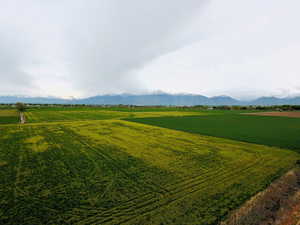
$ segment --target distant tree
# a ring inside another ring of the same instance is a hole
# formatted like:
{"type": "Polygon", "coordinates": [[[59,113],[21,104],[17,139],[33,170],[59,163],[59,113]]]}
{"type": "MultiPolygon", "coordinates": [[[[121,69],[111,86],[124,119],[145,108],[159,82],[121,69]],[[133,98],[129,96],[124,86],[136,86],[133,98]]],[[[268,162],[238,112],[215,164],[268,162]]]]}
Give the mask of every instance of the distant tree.
{"type": "Polygon", "coordinates": [[[18,102],[17,101],[16,106],[17,110],[21,112],[24,112],[26,109],[26,105],[24,103],[18,102]]]}
{"type": "Polygon", "coordinates": [[[291,107],[295,110],[300,110],[300,105],[294,105],[291,107]]]}

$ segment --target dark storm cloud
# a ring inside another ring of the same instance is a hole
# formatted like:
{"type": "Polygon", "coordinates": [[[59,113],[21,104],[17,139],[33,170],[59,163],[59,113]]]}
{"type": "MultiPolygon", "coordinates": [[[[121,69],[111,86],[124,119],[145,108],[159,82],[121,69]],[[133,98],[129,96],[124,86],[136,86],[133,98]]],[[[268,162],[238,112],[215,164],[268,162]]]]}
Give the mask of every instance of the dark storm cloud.
{"type": "MultiPolygon", "coordinates": [[[[187,44],[191,41],[184,28],[206,1],[196,0],[177,1],[171,0],[154,0],[150,1],[132,0],[125,1],[121,0],[79,0],[43,1],[34,0],[22,1],[12,0],[4,3],[0,13],[0,25],[4,25],[9,28],[13,27],[15,31],[11,34],[21,38],[14,39],[9,51],[4,49],[1,56],[2,64],[7,60],[11,61],[0,69],[2,73],[9,70],[9,79],[18,82],[29,82],[29,76],[22,72],[22,68],[27,68],[27,72],[31,75],[33,84],[37,79],[40,87],[49,85],[49,71],[53,72],[53,76],[59,74],[75,89],[84,94],[109,93],[113,92],[136,91],[143,90],[133,72],[154,58],[187,44]],[[27,44],[26,61],[14,52],[22,52],[18,47],[24,35],[29,39],[27,44]]],[[[7,45],[0,42],[0,48],[7,45]]],[[[0,26],[0,32],[4,32],[3,27],[0,26]]]]}
{"type": "Polygon", "coordinates": [[[185,24],[202,5],[203,1],[196,0],[180,1],[168,0],[162,1],[158,0],[148,1],[133,0],[127,1],[113,1],[95,1],[91,4],[82,6],[75,14],[70,15],[71,25],[67,30],[69,31],[68,36],[70,53],[69,58],[72,70],[72,74],[78,78],[76,84],[83,88],[92,92],[108,92],[133,91],[139,89],[137,80],[131,73],[152,59],[187,43],[178,41],[185,24]]]}

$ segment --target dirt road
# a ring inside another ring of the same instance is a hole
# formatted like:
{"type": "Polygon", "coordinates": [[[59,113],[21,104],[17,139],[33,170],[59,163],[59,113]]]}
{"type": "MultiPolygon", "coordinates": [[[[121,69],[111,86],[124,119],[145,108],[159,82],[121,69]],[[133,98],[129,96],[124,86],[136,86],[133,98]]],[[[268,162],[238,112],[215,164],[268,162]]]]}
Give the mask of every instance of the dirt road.
{"type": "Polygon", "coordinates": [[[20,123],[23,124],[26,122],[25,116],[23,112],[20,112],[20,123]]]}

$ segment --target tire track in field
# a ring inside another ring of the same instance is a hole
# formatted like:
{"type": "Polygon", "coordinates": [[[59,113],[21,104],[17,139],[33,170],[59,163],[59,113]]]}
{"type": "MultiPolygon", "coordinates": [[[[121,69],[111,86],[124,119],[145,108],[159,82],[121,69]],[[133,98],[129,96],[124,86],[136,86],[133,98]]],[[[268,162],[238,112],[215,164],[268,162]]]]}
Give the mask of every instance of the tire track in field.
{"type": "MultiPolygon", "coordinates": [[[[220,174],[216,174],[220,171],[214,171],[207,177],[203,178],[203,174],[196,178],[189,179],[187,184],[176,185],[171,189],[169,189],[169,193],[164,195],[158,196],[153,195],[149,194],[134,201],[130,201],[125,204],[120,205],[108,210],[104,211],[99,210],[98,215],[90,216],[90,217],[77,222],[77,224],[104,224],[108,223],[119,224],[125,223],[136,218],[157,210],[171,203],[179,200],[199,191],[204,190],[212,185],[217,185],[221,183],[225,182],[238,177],[250,170],[254,166],[263,162],[256,158],[255,162],[250,163],[245,167],[243,169],[237,170],[230,168],[230,172],[226,171],[226,173],[220,174]],[[212,183],[207,183],[207,179],[213,178],[212,183]]],[[[97,210],[94,210],[94,214],[97,214],[97,210]]]]}
{"type": "Polygon", "coordinates": [[[261,162],[255,159],[255,162],[251,163],[244,168],[239,170],[233,170],[233,172],[229,172],[224,174],[216,175],[213,173],[205,179],[198,180],[197,182],[188,185],[184,185],[180,188],[176,187],[168,194],[160,197],[152,198],[154,196],[145,196],[148,198],[142,198],[137,202],[133,205],[129,203],[115,208],[112,212],[111,210],[103,211],[99,215],[90,217],[86,219],[80,221],[76,224],[122,224],[130,221],[134,219],[155,211],[174,202],[184,198],[192,194],[208,188],[213,185],[217,185],[229,181],[242,175],[261,162]],[[207,178],[213,178],[212,183],[207,183],[207,178]]]}
{"type": "MultiPolygon", "coordinates": [[[[238,174],[237,175],[233,174],[230,174],[225,177],[221,177],[218,181],[212,184],[209,184],[209,186],[204,185],[203,187],[199,187],[202,183],[204,184],[207,182],[205,181],[197,185],[197,188],[193,189],[190,188],[188,192],[180,191],[182,192],[176,192],[173,194],[175,195],[174,197],[169,199],[157,206],[152,207],[152,209],[143,209],[143,211],[136,213],[136,215],[127,219],[125,219],[120,222],[117,223],[119,224],[123,224],[140,217],[145,216],[145,215],[156,211],[157,214],[157,210],[170,204],[185,198],[191,195],[200,191],[206,190],[208,188],[212,185],[218,185],[231,180],[240,176],[242,175],[240,174],[246,173],[250,168],[247,170],[238,172],[238,174]],[[174,194],[178,194],[179,195],[176,195],[174,194]]],[[[103,224],[101,220],[100,223],[97,222],[97,224],[103,224]]]]}
{"type": "MultiPolygon", "coordinates": [[[[94,211],[96,215],[90,216],[84,220],[79,220],[78,224],[103,224],[112,223],[114,224],[125,223],[136,218],[152,212],[172,203],[188,196],[194,193],[202,190],[208,187],[206,183],[207,183],[207,179],[212,178],[217,181],[214,183],[217,184],[224,182],[233,178],[233,173],[228,173],[217,174],[222,168],[215,171],[208,171],[208,172],[192,178],[187,179],[179,183],[165,186],[169,190],[169,194],[161,195],[163,194],[158,195],[157,193],[148,193],[143,197],[139,196],[135,201],[131,200],[127,204],[123,204],[115,207],[114,209],[108,209],[99,214],[99,210],[94,211]],[[210,176],[203,177],[205,174],[210,176]]],[[[98,152],[97,149],[89,145],[88,147],[92,150],[98,152]]],[[[73,137],[80,139],[82,142],[82,138],[79,134],[79,138],[76,134],[73,137]]],[[[238,173],[238,177],[242,173],[233,169],[234,173],[238,173]]],[[[88,145],[84,140],[82,144],[86,146],[88,145]]],[[[64,130],[67,135],[69,132],[64,130]]],[[[249,165],[249,168],[254,166],[249,165]]]]}
{"type": "MultiPolygon", "coordinates": [[[[94,215],[89,214],[88,218],[80,220],[80,215],[78,218],[78,224],[102,224],[111,223],[116,224],[125,223],[136,218],[157,210],[171,203],[179,200],[199,191],[203,190],[211,185],[216,185],[239,176],[243,173],[245,173],[256,164],[259,158],[258,156],[254,163],[240,170],[236,170],[232,168],[228,168],[233,172],[219,173],[222,168],[215,171],[210,171],[195,177],[187,179],[179,183],[164,187],[168,192],[164,193],[158,192],[155,193],[151,192],[133,199],[127,201],[127,202],[113,208],[106,210],[92,210],[94,215]],[[209,179],[213,177],[213,184],[209,183],[207,187],[207,179],[209,179]],[[205,174],[210,176],[203,177],[205,174]]],[[[60,127],[65,133],[75,138],[82,144],[97,153],[102,153],[103,150],[92,146],[84,140],[85,138],[71,130],[64,127],[60,127]]],[[[132,178],[128,173],[118,166],[116,166],[116,160],[105,154],[101,154],[102,158],[111,162],[119,169],[123,171],[128,178],[132,178]]]]}
{"type": "MultiPolygon", "coordinates": [[[[190,185],[196,182],[198,182],[208,178],[214,176],[225,169],[227,169],[224,167],[219,167],[215,170],[207,170],[199,175],[193,176],[194,177],[189,177],[180,181],[164,186],[164,188],[169,191],[167,192],[173,191],[181,187],[184,188],[188,185],[190,185]]],[[[144,198],[148,196],[153,196],[153,193],[147,193],[131,199],[122,203],[122,206],[129,203],[129,202],[133,202],[140,198],[144,198]]],[[[243,161],[239,159],[240,160],[235,161],[232,166],[226,165],[228,166],[230,170],[235,170],[237,167],[240,168],[238,162],[243,161]],[[235,167],[233,167],[234,164],[235,167]]],[[[91,212],[92,210],[93,214],[99,213],[99,210],[97,210],[90,208],[86,208],[84,213],[88,213],[87,211],[91,212]]],[[[115,209],[119,207],[121,205],[113,207],[105,211],[110,211],[115,209]]],[[[260,158],[258,157],[256,156],[256,158],[260,158]]],[[[254,160],[257,161],[257,160],[258,159],[254,160]]],[[[225,174],[224,172],[223,175],[225,174]]]]}
{"type": "Polygon", "coordinates": [[[158,193],[162,194],[163,193],[168,191],[156,184],[148,182],[139,182],[139,180],[134,177],[128,173],[128,172],[118,165],[118,161],[117,161],[106,153],[104,153],[103,149],[99,148],[96,147],[91,145],[86,141],[84,136],[78,134],[72,130],[65,127],[59,126],[61,130],[65,132],[65,134],[69,135],[80,143],[84,146],[91,150],[106,161],[108,162],[108,165],[112,165],[115,168],[122,173],[133,182],[137,184],[140,190],[145,190],[145,184],[149,191],[158,193]]]}
{"type": "Polygon", "coordinates": [[[18,189],[19,191],[18,185],[20,182],[20,173],[23,159],[22,152],[19,152],[18,161],[16,168],[15,182],[14,185],[14,200],[16,203],[18,195],[18,189]]]}
{"type": "MultiPolygon", "coordinates": [[[[47,138],[53,143],[58,144],[58,148],[62,150],[62,149],[59,145],[58,138],[59,140],[59,137],[52,135],[47,135],[47,138]]],[[[71,172],[73,177],[77,177],[78,179],[82,178],[78,175],[79,174],[72,171],[72,167],[69,163],[65,162],[63,162],[66,168],[71,172]]],[[[100,171],[99,166],[94,162],[89,154],[87,154],[87,152],[80,150],[82,149],[77,149],[81,152],[90,160],[92,161],[94,166],[94,171],[95,169],[99,171],[100,171]]],[[[47,127],[42,127],[45,129],[44,132],[47,131],[47,127]]],[[[86,185],[85,181],[84,184],[86,185]]],[[[72,151],[73,153],[73,150],[72,151]]]]}
{"type": "MultiPolygon", "coordinates": [[[[200,189],[192,189],[196,187],[202,184],[207,182],[207,180],[203,181],[203,174],[194,178],[187,179],[179,184],[175,185],[175,188],[169,189],[167,188],[168,192],[173,192],[171,193],[165,193],[158,196],[153,193],[149,193],[127,201],[120,205],[104,211],[102,210],[85,210],[94,212],[91,214],[99,214],[96,216],[92,216],[88,213],[90,217],[77,223],[80,224],[84,224],[97,223],[102,224],[111,222],[122,217],[127,217],[131,214],[140,214],[134,217],[141,216],[140,212],[136,213],[135,210],[145,209],[146,208],[154,205],[154,209],[149,210],[145,210],[144,214],[148,213],[154,210],[163,206],[186,196],[185,193],[186,188],[194,190],[186,194],[191,194],[197,191],[203,190],[207,186],[205,186],[200,189]],[[163,200],[167,200],[165,199],[169,199],[166,204],[159,204],[163,200]],[[180,194],[184,195],[180,197],[175,197],[180,194]],[[167,197],[160,198],[165,195],[167,197]],[[132,204],[136,204],[133,207],[132,204]],[[156,202],[158,205],[155,206],[156,202]]],[[[244,171],[245,172],[250,169],[256,164],[260,157],[256,155],[256,159],[254,163],[247,167],[242,170],[236,170],[233,168],[228,168],[234,171],[233,173],[229,173],[223,177],[224,173],[220,175],[216,175],[217,172],[212,172],[210,177],[214,177],[215,181],[217,176],[222,178],[217,184],[221,183],[225,180],[229,180],[233,178],[233,175],[238,176],[244,171]]],[[[117,224],[124,222],[116,222],[117,224]]],[[[258,154],[258,151],[253,153],[258,154]]],[[[129,220],[134,219],[133,217],[129,220]]],[[[90,146],[90,148],[95,148],[90,146]]],[[[204,177],[206,179],[209,177],[204,177]]],[[[83,143],[87,145],[87,143],[83,143]]]]}
{"type": "MultiPolygon", "coordinates": [[[[137,217],[147,214],[173,202],[177,201],[196,192],[203,190],[212,185],[217,185],[223,182],[228,181],[245,173],[258,163],[259,158],[256,154],[256,160],[243,168],[238,170],[229,167],[230,170],[225,173],[219,174],[221,169],[214,171],[210,171],[205,175],[210,174],[209,176],[203,177],[205,174],[191,178],[167,188],[167,192],[163,193],[149,193],[127,201],[127,202],[107,210],[92,210],[94,215],[89,214],[88,218],[81,220],[77,217],[79,221],[78,224],[99,224],[112,223],[116,224],[125,223],[137,217]],[[212,178],[213,184],[209,183],[207,187],[207,179],[212,178]]],[[[98,150],[102,153],[103,150],[94,147],[87,143],[82,136],[69,129],[60,127],[64,132],[69,134],[79,140],[81,144],[86,146],[93,151],[98,150]]],[[[104,158],[107,160],[112,161],[115,166],[117,162],[109,156],[104,153],[104,158]]],[[[131,178],[127,172],[117,166],[117,168],[122,170],[127,175],[131,178]]]]}
{"type": "MultiPolygon", "coordinates": [[[[143,186],[145,186],[145,183],[141,183],[137,182],[137,180],[129,174],[128,174],[126,170],[123,169],[118,166],[118,161],[117,161],[113,158],[107,154],[103,152],[103,149],[90,145],[88,142],[84,141],[85,137],[77,133],[72,130],[65,127],[60,126],[61,130],[62,130],[66,133],[72,133],[73,137],[76,137],[76,140],[80,141],[81,144],[85,145],[95,152],[97,154],[99,154],[101,152],[102,157],[103,155],[113,162],[114,166],[116,167],[130,178],[134,179],[133,181],[136,183],[138,183],[143,186]]],[[[150,191],[159,193],[160,194],[165,194],[169,192],[168,187],[170,185],[164,186],[164,187],[157,184],[148,182],[147,184],[151,186],[155,186],[157,188],[155,189],[151,189],[150,191]]],[[[201,144],[201,146],[212,147],[206,144],[201,144]]],[[[204,174],[203,172],[200,176],[204,175],[206,172],[204,174]]],[[[195,176],[195,178],[199,178],[199,176],[195,176]]],[[[186,180],[191,180],[191,178],[189,178],[186,180]]],[[[223,168],[217,168],[221,170],[223,168]]],[[[184,181],[178,181],[181,183],[184,181]]],[[[210,172],[210,170],[206,171],[209,172],[210,172]]],[[[220,149],[218,148],[217,148],[215,149],[220,149]]]]}
{"type": "MultiPolygon", "coordinates": [[[[149,200],[153,199],[154,197],[157,198],[157,197],[156,193],[150,192],[140,195],[134,198],[129,199],[129,200],[124,202],[120,205],[118,205],[109,209],[105,210],[105,212],[106,213],[116,210],[120,208],[127,208],[132,203],[136,204],[137,203],[140,201],[149,200]]],[[[194,183],[198,179],[208,178],[203,176],[208,174],[212,174],[211,176],[215,175],[217,171],[221,170],[221,167],[219,170],[211,171],[210,171],[203,173],[199,176],[195,176],[191,178],[185,179],[180,182],[174,183],[177,184],[182,184],[186,182],[192,183],[194,180],[194,183]]],[[[84,214],[90,216],[92,215],[99,214],[99,212],[104,212],[104,211],[99,211],[98,209],[90,208],[87,208],[83,209],[76,209],[76,211],[86,213],[84,214]]],[[[172,191],[172,189],[168,189],[168,192],[172,191]]],[[[171,185],[173,184],[169,185],[167,186],[169,187],[173,186],[171,185]]],[[[158,195],[161,196],[162,196],[162,194],[158,195]]],[[[166,186],[165,189],[167,189],[166,186]]]]}
{"type": "MultiPolygon", "coordinates": [[[[22,151],[22,147],[20,149],[19,147],[19,152],[17,161],[16,172],[14,186],[14,192],[13,190],[14,195],[14,199],[15,203],[17,201],[18,193],[23,193],[18,186],[18,185],[20,182],[20,176],[22,164],[23,163],[24,151],[22,151]]],[[[23,146],[23,145],[19,143],[20,146],[23,146]]],[[[23,128],[19,127],[20,130],[23,128]]]]}

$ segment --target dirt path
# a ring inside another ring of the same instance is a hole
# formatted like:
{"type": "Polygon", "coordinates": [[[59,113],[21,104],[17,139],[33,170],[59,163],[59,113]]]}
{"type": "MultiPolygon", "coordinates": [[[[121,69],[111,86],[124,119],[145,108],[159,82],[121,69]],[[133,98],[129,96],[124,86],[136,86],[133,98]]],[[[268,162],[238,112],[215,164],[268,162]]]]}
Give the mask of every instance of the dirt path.
{"type": "Polygon", "coordinates": [[[245,115],[250,115],[267,116],[274,116],[285,117],[300,118],[300,111],[293,111],[279,112],[275,111],[273,112],[265,112],[249,113],[242,113],[245,115]]]}
{"type": "Polygon", "coordinates": [[[21,124],[25,124],[26,121],[25,116],[23,112],[20,112],[20,122],[21,124]]]}
{"type": "MultiPolygon", "coordinates": [[[[283,208],[278,214],[277,219],[274,224],[277,225],[300,225],[300,189],[296,194],[291,197],[289,201],[290,203],[288,208],[283,208]]],[[[261,225],[265,225],[267,223],[265,223],[261,225]]]]}

